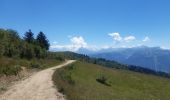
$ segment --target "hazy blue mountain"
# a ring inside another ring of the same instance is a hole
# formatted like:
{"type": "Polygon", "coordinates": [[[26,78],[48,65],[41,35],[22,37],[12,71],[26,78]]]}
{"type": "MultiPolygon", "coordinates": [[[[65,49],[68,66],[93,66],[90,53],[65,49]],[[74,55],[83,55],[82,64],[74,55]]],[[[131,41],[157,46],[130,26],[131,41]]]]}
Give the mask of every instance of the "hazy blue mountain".
{"type": "Polygon", "coordinates": [[[89,54],[90,56],[100,58],[104,58],[110,60],[114,60],[124,64],[135,65],[140,66],[151,69],[158,71],[161,71],[170,73],[170,50],[166,50],[162,49],[159,47],[152,47],[140,46],[142,47],[126,48],[121,48],[113,49],[101,50],[97,52],[89,54]]]}

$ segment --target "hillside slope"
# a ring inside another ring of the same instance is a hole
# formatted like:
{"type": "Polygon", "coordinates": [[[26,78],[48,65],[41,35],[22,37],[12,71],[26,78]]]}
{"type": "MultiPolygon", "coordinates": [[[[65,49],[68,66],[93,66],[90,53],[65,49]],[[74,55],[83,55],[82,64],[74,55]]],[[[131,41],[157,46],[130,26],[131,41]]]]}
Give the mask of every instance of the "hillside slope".
{"type": "Polygon", "coordinates": [[[143,74],[119,69],[110,69],[93,64],[91,64],[83,62],[76,62],[76,63],[60,69],[55,72],[53,76],[53,79],[55,83],[59,89],[60,92],[64,93],[67,97],[68,100],[170,100],[170,79],[156,76],[143,74]],[[107,78],[106,83],[108,84],[103,84],[95,80],[101,77],[107,78]]]}

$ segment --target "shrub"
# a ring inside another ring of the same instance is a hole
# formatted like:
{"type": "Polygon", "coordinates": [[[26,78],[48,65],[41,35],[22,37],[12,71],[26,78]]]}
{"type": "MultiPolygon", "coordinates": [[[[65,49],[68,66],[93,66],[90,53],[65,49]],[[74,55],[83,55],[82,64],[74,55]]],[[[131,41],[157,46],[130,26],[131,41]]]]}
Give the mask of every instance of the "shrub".
{"type": "Polygon", "coordinates": [[[10,66],[11,65],[7,65],[5,66],[1,66],[0,74],[1,72],[1,74],[5,74],[6,76],[11,75],[16,75],[14,76],[18,75],[18,74],[22,69],[20,65],[10,66]]]}
{"type": "Polygon", "coordinates": [[[63,94],[65,93],[63,92],[65,92],[63,87],[60,87],[58,91],[63,94]]]}
{"type": "Polygon", "coordinates": [[[100,76],[100,77],[95,80],[100,83],[105,85],[110,86],[110,84],[108,84],[107,80],[108,82],[108,78],[107,78],[103,75],[100,76]]]}
{"type": "Polygon", "coordinates": [[[59,57],[55,57],[55,59],[60,61],[64,61],[64,59],[65,58],[61,57],[57,56],[59,57]]]}
{"type": "Polygon", "coordinates": [[[13,72],[15,76],[18,75],[19,71],[23,70],[22,69],[20,65],[15,65],[14,68],[13,72]]]}
{"type": "Polygon", "coordinates": [[[71,64],[66,67],[68,70],[73,70],[75,68],[73,64],[71,64]]]}
{"type": "Polygon", "coordinates": [[[40,64],[39,63],[31,62],[30,65],[31,68],[42,68],[40,64]]]}
{"type": "Polygon", "coordinates": [[[4,85],[0,85],[0,91],[6,91],[7,89],[4,85]]]}

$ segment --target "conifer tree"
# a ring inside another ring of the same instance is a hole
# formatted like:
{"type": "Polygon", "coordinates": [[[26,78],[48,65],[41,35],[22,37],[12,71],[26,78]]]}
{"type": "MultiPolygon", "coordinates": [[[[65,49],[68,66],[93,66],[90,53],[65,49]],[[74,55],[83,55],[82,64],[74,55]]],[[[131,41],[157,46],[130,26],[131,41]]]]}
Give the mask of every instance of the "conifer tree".
{"type": "Polygon", "coordinates": [[[39,44],[41,48],[46,48],[44,49],[49,50],[49,46],[50,46],[49,42],[44,33],[40,31],[38,35],[37,36],[36,41],[38,44],[38,46],[39,44]]]}
{"type": "Polygon", "coordinates": [[[29,31],[25,33],[24,40],[29,43],[34,43],[34,35],[30,29],[29,30],[29,31]]]}

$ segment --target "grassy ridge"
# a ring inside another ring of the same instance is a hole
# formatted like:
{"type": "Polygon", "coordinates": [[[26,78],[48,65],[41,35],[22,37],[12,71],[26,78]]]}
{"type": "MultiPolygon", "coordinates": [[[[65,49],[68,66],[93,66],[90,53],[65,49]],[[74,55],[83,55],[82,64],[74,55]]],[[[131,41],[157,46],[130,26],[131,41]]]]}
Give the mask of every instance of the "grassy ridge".
{"type": "Polygon", "coordinates": [[[83,62],[77,62],[72,65],[67,66],[56,71],[53,76],[54,83],[56,84],[59,89],[59,91],[64,93],[67,97],[68,100],[170,100],[170,79],[156,76],[143,74],[129,71],[125,70],[117,69],[113,70],[96,65],[83,62]],[[103,76],[107,78],[107,83],[111,85],[109,86],[99,83],[96,79],[101,76],[103,76]]]}

